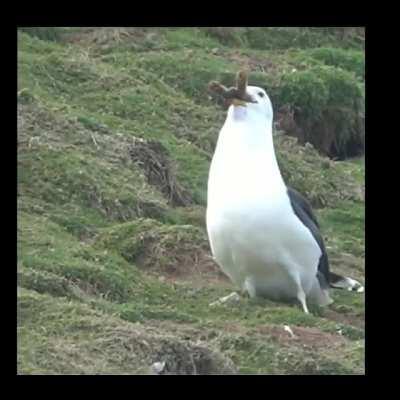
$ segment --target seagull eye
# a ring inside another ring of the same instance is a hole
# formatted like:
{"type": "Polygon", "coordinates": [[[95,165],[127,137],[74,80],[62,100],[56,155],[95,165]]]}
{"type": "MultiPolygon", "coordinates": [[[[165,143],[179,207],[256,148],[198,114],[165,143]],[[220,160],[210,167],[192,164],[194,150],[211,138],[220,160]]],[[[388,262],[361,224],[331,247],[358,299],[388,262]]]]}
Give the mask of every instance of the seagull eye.
{"type": "Polygon", "coordinates": [[[263,92],[259,92],[258,94],[260,97],[264,97],[264,93],[263,92]]]}

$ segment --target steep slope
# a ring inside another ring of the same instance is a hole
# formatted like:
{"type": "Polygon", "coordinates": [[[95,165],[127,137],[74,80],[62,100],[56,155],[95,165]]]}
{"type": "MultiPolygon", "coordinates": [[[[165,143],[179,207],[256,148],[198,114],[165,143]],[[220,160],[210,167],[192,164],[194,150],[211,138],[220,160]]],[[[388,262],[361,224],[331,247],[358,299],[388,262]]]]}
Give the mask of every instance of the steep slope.
{"type": "MultiPolygon", "coordinates": [[[[205,86],[213,78],[230,84],[238,67],[251,66],[255,81],[270,89],[275,104],[283,104],[282,77],[294,67],[309,70],[324,63],[349,73],[358,85],[362,83],[362,67],[355,68],[363,51],[358,31],[342,38],[339,33],[322,30],[232,30],[128,28],[124,29],[68,28],[53,31],[33,30],[18,33],[18,369],[22,374],[87,373],[151,373],[151,364],[166,362],[161,373],[236,373],[359,374],[364,372],[364,296],[336,291],[334,306],[305,316],[298,307],[260,300],[241,299],[238,304],[209,307],[210,303],[234,289],[211,260],[204,224],[207,173],[218,131],[225,118],[217,99],[210,98],[205,86]],[[325,46],[342,52],[342,56],[331,59],[316,46],[325,46]],[[287,324],[293,329],[293,337],[283,328],[287,324]]],[[[310,145],[300,146],[296,139],[278,132],[275,139],[280,165],[287,181],[305,194],[317,208],[334,269],[364,281],[364,172],[363,159],[336,162],[326,158],[310,145]]]]}

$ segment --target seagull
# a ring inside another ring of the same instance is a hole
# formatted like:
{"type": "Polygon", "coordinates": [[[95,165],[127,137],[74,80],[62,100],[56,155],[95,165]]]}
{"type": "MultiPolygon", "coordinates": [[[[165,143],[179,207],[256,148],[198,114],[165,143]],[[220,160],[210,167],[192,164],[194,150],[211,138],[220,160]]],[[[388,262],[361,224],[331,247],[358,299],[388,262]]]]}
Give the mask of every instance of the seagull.
{"type": "Polygon", "coordinates": [[[264,89],[256,86],[248,86],[246,81],[244,98],[231,98],[225,122],[219,134],[209,171],[206,220],[208,236],[213,257],[221,269],[240,290],[251,297],[264,297],[276,301],[298,301],[305,313],[309,313],[307,301],[325,307],[333,302],[328,289],[332,287],[361,292],[365,289],[360,283],[353,279],[330,272],[328,257],[318,222],[309,203],[298,191],[286,186],[281,174],[275,153],[272,134],[273,112],[271,101],[264,89]]]}

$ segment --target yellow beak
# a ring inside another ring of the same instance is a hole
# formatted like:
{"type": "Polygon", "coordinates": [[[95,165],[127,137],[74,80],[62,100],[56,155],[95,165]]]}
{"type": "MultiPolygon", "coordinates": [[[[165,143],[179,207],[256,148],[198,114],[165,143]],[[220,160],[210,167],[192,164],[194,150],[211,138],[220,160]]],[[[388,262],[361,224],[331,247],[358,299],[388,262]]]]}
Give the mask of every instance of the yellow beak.
{"type": "Polygon", "coordinates": [[[235,99],[233,99],[231,104],[233,104],[235,106],[240,106],[247,107],[247,103],[245,101],[234,98],[235,99]]]}

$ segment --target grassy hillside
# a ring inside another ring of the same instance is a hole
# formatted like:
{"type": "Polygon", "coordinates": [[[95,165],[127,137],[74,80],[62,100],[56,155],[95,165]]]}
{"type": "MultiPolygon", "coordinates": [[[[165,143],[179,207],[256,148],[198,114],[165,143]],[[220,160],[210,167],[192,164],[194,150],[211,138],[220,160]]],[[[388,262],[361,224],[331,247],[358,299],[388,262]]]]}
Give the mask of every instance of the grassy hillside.
{"type": "MultiPolygon", "coordinates": [[[[211,79],[231,84],[238,68],[249,67],[253,72],[250,80],[267,88],[276,107],[299,98],[305,87],[287,77],[295,68],[311,75],[309,92],[317,114],[332,110],[332,104],[339,103],[343,91],[328,90],[329,103],[312,97],[321,88],[328,88],[333,74],[349,90],[347,100],[357,102],[363,89],[363,36],[360,30],[301,28],[229,29],[207,28],[127,28],[123,29],[79,28],[25,28],[18,33],[18,373],[22,374],[156,374],[153,364],[161,362],[163,374],[257,373],[278,374],[364,374],[364,295],[333,291],[335,303],[327,309],[312,309],[312,315],[305,315],[298,306],[244,298],[235,304],[209,305],[235,289],[212,262],[205,227],[206,184],[209,165],[225,112],[205,88],[211,79]],[[286,324],[293,330],[293,337],[283,328],[286,324]]],[[[310,145],[301,146],[295,138],[276,131],[277,156],[285,179],[309,198],[318,212],[333,269],[364,282],[364,158],[337,162],[327,158],[310,145]]]]}

